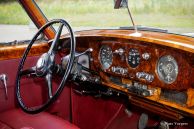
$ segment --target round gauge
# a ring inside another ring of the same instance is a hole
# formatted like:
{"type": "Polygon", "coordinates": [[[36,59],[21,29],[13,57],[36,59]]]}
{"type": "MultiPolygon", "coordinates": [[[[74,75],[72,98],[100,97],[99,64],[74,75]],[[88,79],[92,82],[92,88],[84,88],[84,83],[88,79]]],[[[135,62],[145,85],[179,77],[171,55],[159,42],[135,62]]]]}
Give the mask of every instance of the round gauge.
{"type": "Polygon", "coordinates": [[[176,79],[178,74],[178,65],[175,59],[170,55],[166,55],[166,56],[161,57],[158,62],[157,68],[157,72],[159,76],[160,80],[164,81],[165,83],[169,84],[173,83],[176,79]]]}
{"type": "Polygon", "coordinates": [[[129,50],[128,60],[128,64],[133,68],[137,67],[139,65],[140,61],[140,54],[138,50],[133,48],[129,50]]]}
{"type": "Polygon", "coordinates": [[[112,64],[112,59],[113,57],[112,50],[109,46],[105,45],[101,47],[99,54],[100,62],[104,70],[105,68],[105,70],[108,69],[112,64]]]}

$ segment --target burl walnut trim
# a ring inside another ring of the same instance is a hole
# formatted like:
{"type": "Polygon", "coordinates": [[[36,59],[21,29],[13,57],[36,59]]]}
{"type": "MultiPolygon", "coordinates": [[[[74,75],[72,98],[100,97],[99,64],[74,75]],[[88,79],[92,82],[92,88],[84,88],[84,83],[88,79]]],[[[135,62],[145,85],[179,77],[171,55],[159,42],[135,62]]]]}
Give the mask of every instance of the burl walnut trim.
{"type": "Polygon", "coordinates": [[[103,37],[104,38],[99,37],[95,39],[98,40],[102,39],[102,41],[90,41],[90,47],[94,50],[92,53],[93,62],[94,70],[99,71],[103,71],[104,73],[108,73],[109,75],[116,76],[123,78],[130,78],[133,80],[138,81],[142,83],[156,87],[164,88],[174,90],[179,90],[179,91],[188,89],[189,88],[193,87],[193,83],[194,81],[192,78],[194,75],[193,66],[194,62],[192,62],[192,58],[194,58],[194,54],[190,54],[187,52],[176,49],[161,46],[157,45],[149,44],[148,42],[144,42],[135,40],[126,40],[119,38],[111,39],[103,37]],[[171,55],[174,57],[178,64],[179,68],[179,72],[176,81],[171,84],[166,84],[162,81],[161,81],[156,70],[158,59],[165,55],[171,55]],[[109,69],[103,70],[99,58],[99,52],[102,45],[107,45],[111,48],[113,52],[118,49],[122,47],[125,51],[123,55],[124,59],[122,61],[122,59],[119,55],[115,54],[113,54],[113,62],[109,69]],[[127,58],[128,60],[128,53],[131,48],[136,48],[139,52],[141,56],[143,53],[150,53],[151,57],[149,60],[145,60],[141,57],[140,64],[135,68],[131,68],[128,63],[127,58]],[[148,82],[143,79],[139,79],[135,76],[137,72],[146,72],[155,76],[153,82],[148,82]],[[115,74],[111,69],[112,66],[118,66],[128,69],[128,74],[124,75],[115,74]]]}
{"type": "Polygon", "coordinates": [[[159,115],[165,117],[175,120],[179,121],[180,120],[183,118],[184,118],[181,114],[181,113],[171,109],[169,110],[170,109],[166,107],[168,106],[160,105],[159,105],[155,103],[151,102],[147,102],[144,100],[134,96],[133,96],[129,97],[129,99],[130,103],[138,107],[140,107],[151,112],[155,112],[154,113],[159,115]]]}
{"type": "MultiPolygon", "coordinates": [[[[7,60],[12,59],[21,58],[27,46],[27,44],[23,45],[10,46],[0,47],[0,60],[7,60]]],[[[41,42],[43,43],[34,44],[31,49],[28,56],[36,56],[48,51],[49,47],[49,44],[45,42],[41,42]]]]}
{"type": "Polygon", "coordinates": [[[169,46],[167,47],[175,48],[180,50],[184,50],[185,51],[194,53],[194,38],[173,34],[164,33],[158,32],[140,31],[139,31],[142,35],[138,37],[130,35],[134,33],[134,30],[89,30],[87,31],[81,31],[76,33],[77,37],[88,37],[86,36],[93,37],[110,37],[126,39],[137,40],[141,41],[148,42],[151,44],[156,44],[164,46],[169,46]]]}
{"type": "MultiPolygon", "coordinates": [[[[181,105],[174,102],[174,103],[160,98],[160,94],[161,88],[152,86],[153,85],[149,85],[149,88],[154,88],[155,90],[154,95],[149,97],[143,97],[147,100],[150,100],[154,102],[159,103],[163,105],[166,105],[170,107],[175,108],[178,110],[181,110],[186,112],[193,115],[191,116],[194,116],[194,89],[191,88],[187,90],[188,99],[187,100],[187,104],[185,105],[181,105]]],[[[133,96],[136,95],[132,93],[127,90],[128,89],[119,85],[115,84],[109,80],[109,76],[105,74],[102,72],[100,72],[100,76],[102,77],[102,84],[114,89],[121,91],[123,91],[125,93],[129,94],[129,96],[133,96]]],[[[122,79],[122,83],[125,84],[130,84],[132,81],[129,79],[122,79]]]]}

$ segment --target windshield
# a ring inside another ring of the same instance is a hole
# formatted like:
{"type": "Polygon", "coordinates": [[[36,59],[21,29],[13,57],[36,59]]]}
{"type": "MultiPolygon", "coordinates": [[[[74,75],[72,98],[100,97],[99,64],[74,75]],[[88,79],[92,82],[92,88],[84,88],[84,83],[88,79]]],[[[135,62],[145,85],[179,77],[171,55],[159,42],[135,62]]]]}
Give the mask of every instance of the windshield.
{"type": "MultiPolygon", "coordinates": [[[[43,11],[49,19],[58,18],[65,18],[71,23],[73,27],[89,28],[98,28],[125,27],[132,26],[129,15],[128,14],[127,9],[123,8],[124,9],[114,9],[114,4],[113,0],[58,0],[54,1],[50,1],[52,4],[49,3],[49,7],[45,2],[39,1],[38,2],[43,11]]],[[[192,0],[133,0],[129,0],[128,4],[133,16],[136,25],[146,26],[150,27],[166,29],[170,32],[182,34],[190,34],[194,33],[194,1],[192,0]]]]}
{"type": "MultiPolygon", "coordinates": [[[[114,9],[114,0],[35,0],[40,7],[40,8],[49,20],[58,18],[62,18],[68,21],[73,27],[74,31],[81,30],[92,29],[96,28],[100,29],[127,27],[132,26],[132,24],[126,8],[120,9],[114,9]]],[[[186,34],[187,35],[194,36],[194,0],[129,0],[128,3],[130,9],[134,20],[137,25],[165,29],[172,33],[186,34]]],[[[5,0],[10,2],[5,2],[1,1],[0,4],[0,43],[5,42],[17,40],[24,40],[31,39],[34,33],[37,31],[33,25],[30,19],[22,8],[17,1],[13,0],[5,0]]]]}

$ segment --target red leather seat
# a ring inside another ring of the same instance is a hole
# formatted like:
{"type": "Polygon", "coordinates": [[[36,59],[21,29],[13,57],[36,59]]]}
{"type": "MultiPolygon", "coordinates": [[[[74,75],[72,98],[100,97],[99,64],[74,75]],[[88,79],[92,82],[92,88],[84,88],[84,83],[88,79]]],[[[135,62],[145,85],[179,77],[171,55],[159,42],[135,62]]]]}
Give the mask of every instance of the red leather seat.
{"type": "Polygon", "coordinates": [[[45,112],[40,113],[35,115],[31,115],[27,114],[22,111],[18,109],[14,109],[14,110],[7,111],[2,113],[0,113],[0,129],[11,129],[9,128],[16,129],[79,129],[78,127],[74,125],[69,122],[62,119],[58,117],[45,112]]]}

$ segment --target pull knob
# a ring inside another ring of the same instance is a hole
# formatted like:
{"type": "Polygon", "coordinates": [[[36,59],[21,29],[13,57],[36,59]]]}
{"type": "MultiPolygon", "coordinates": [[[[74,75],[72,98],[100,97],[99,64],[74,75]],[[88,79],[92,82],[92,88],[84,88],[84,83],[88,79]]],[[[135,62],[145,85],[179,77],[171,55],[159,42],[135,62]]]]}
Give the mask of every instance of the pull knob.
{"type": "Polygon", "coordinates": [[[7,84],[7,75],[5,74],[1,74],[0,77],[1,82],[2,81],[4,89],[5,89],[5,98],[8,99],[8,95],[7,84]]]}
{"type": "Polygon", "coordinates": [[[144,60],[149,60],[151,56],[149,53],[144,53],[143,52],[142,57],[144,60]]]}
{"type": "Polygon", "coordinates": [[[119,49],[114,51],[115,54],[119,54],[120,56],[124,54],[125,50],[124,52],[124,49],[120,48],[119,49]]]}

